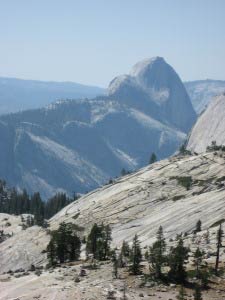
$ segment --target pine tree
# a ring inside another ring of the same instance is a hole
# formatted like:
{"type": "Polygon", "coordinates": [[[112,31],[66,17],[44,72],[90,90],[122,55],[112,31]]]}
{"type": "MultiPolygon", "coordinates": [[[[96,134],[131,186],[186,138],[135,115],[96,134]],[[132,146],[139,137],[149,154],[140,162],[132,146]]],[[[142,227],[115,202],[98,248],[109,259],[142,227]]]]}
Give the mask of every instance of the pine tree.
{"type": "Polygon", "coordinates": [[[133,275],[136,275],[141,273],[141,268],[140,264],[142,259],[141,249],[140,246],[140,242],[139,242],[137,234],[136,234],[133,240],[133,242],[132,246],[130,260],[131,258],[131,263],[130,270],[133,275]]]}
{"type": "Polygon", "coordinates": [[[51,239],[47,247],[47,256],[49,263],[50,266],[54,266],[56,263],[56,247],[54,239],[51,239]]]}
{"type": "Polygon", "coordinates": [[[216,257],[215,270],[215,274],[218,275],[219,260],[220,256],[220,249],[222,246],[222,242],[223,232],[221,224],[220,224],[219,228],[217,232],[217,248],[216,257]]]}
{"type": "Polygon", "coordinates": [[[156,240],[150,248],[149,255],[149,262],[154,274],[156,278],[161,278],[162,276],[162,266],[166,259],[165,254],[166,246],[165,239],[163,234],[163,230],[162,226],[160,226],[157,232],[157,238],[156,240]]]}
{"type": "Polygon", "coordinates": [[[110,253],[110,245],[112,240],[111,235],[112,232],[110,226],[108,225],[104,226],[102,223],[103,240],[104,253],[103,258],[105,261],[108,257],[109,259],[110,253]]]}
{"type": "Polygon", "coordinates": [[[152,164],[156,162],[157,161],[157,157],[155,153],[153,152],[151,155],[149,162],[149,164],[152,164]]]}
{"type": "Polygon", "coordinates": [[[93,256],[96,260],[97,259],[98,253],[98,240],[101,234],[101,231],[98,225],[95,223],[92,228],[90,232],[90,233],[87,238],[86,251],[87,255],[89,254],[93,254],[93,256]]]}
{"type": "Polygon", "coordinates": [[[196,224],[196,227],[194,232],[197,233],[197,232],[201,232],[202,228],[201,227],[202,225],[201,220],[198,220],[196,224]]]}
{"type": "Polygon", "coordinates": [[[176,247],[171,247],[169,255],[169,262],[170,270],[168,274],[169,278],[170,279],[176,282],[180,283],[184,283],[186,279],[187,275],[185,267],[185,262],[188,258],[188,255],[189,249],[185,247],[184,246],[182,237],[180,237],[177,243],[176,247]]]}
{"type": "Polygon", "coordinates": [[[112,256],[113,270],[113,274],[116,279],[118,278],[118,263],[119,265],[117,257],[115,250],[112,252],[112,256]]]}
{"type": "Polygon", "coordinates": [[[124,267],[126,266],[126,262],[129,260],[131,254],[131,250],[128,243],[125,241],[123,241],[121,249],[119,256],[118,262],[120,267],[124,267]]]}
{"type": "Polygon", "coordinates": [[[187,298],[186,297],[185,290],[183,286],[181,286],[179,292],[178,296],[176,298],[179,300],[186,300],[187,298]]]}
{"type": "Polygon", "coordinates": [[[100,227],[96,224],[94,224],[89,235],[88,235],[86,247],[86,251],[87,255],[92,254],[95,259],[101,260],[105,260],[109,258],[110,256],[110,246],[112,238],[111,237],[111,229],[109,225],[105,226],[102,223],[100,227]]]}
{"type": "Polygon", "coordinates": [[[128,243],[124,240],[122,244],[121,251],[122,256],[128,258],[130,255],[130,251],[131,251],[128,243]]]}
{"type": "Polygon", "coordinates": [[[58,229],[52,232],[51,233],[51,239],[47,247],[47,255],[49,260],[49,264],[52,265],[56,264],[57,262],[62,263],[66,261],[71,261],[78,260],[80,256],[80,252],[81,244],[80,238],[76,235],[74,225],[70,223],[61,223],[58,229]]]}
{"type": "Polygon", "coordinates": [[[203,300],[201,290],[201,288],[197,285],[194,292],[194,300],[203,300]]]}
{"type": "Polygon", "coordinates": [[[196,269],[196,276],[199,280],[200,278],[200,268],[202,263],[204,252],[199,249],[199,247],[198,247],[195,252],[194,255],[194,262],[196,269]]]}

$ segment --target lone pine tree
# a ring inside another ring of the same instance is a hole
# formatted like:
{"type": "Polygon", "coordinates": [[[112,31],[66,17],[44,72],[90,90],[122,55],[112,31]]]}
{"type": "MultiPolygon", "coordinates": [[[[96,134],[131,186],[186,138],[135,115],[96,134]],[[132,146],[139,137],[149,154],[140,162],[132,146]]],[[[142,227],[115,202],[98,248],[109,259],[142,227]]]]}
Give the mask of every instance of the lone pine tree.
{"type": "Polygon", "coordinates": [[[153,152],[150,157],[149,164],[152,164],[156,162],[157,161],[157,157],[155,153],[153,152]]]}
{"type": "Polygon", "coordinates": [[[199,280],[200,276],[200,268],[203,260],[204,252],[199,249],[199,246],[194,253],[194,263],[196,270],[196,276],[199,280]]]}
{"type": "Polygon", "coordinates": [[[102,224],[99,226],[96,224],[94,224],[87,238],[86,249],[86,251],[87,255],[92,254],[95,259],[101,260],[105,260],[109,258],[110,256],[110,246],[112,238],[111,237],[111,229],[109,225],[106,225],[102,224]]]}
{"type": "Polygon", "coordinates": [[[223,232],[221,222],[218,230],[217,233],[217,241],[216,245],[217,245],[216,257],[215,270],[215,274],[218,275],[219,260],[220,258],[220,250],[222,246],[223,248],[222,244],[223,232]]]}
{"type": "Polygon", "coordinates": [[[180,283],[184,283],[186,279],[187,275],[186,269],[185,266],[185,262],[188,258],[188,256],[189,248],[185,247],[183,241],[182,237],[180,237],[177,243],[176,247],[171,247],[169,255],[169,264],[170,270],[168,274],[169,278],[170,279],[176,282],[180,283]]]}
{"type": "Polygon", "coordinates": [[[162,226],[160,226],[157,232],[157,239],[149,249],[149,259],[150,267],[152,270],[156,278],[161,278],[162,276],[162,268],[163,264],[166,260],[165,253],[166,248],[166,244],[165,239],[163,234],[163,230],[162,226]]]}
{"type": "Polygon", "coordinates": [[[137,275],[141,273],[141,265],[140,265],[142,258],[141,250],[140,246],[140,242],[139,242],[137,234],[136,234],[133,240],[133,242],[131,250],[131,254],[130,258],[131,262],[130,270],[133,275],[137,275]]]}

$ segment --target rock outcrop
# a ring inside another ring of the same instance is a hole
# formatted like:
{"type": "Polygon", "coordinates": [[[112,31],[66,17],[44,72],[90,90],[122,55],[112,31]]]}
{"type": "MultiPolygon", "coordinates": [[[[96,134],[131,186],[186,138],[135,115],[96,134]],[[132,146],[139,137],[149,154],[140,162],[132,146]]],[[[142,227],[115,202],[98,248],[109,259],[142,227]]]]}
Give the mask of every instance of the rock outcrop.
{"type": "MultiPolygon", "coordinates": [[[[198,220],[202,220],[202,230],[216,230],[220,221],[224,221],[225,207],[225,156],[223,152],[212,153],[183,157],[175,157],[158,162],[142,169],[137,172],[118,179],[112,184],[107,185],[84,196],[63,209],[49,221],[50,229],[56,229],[61,222],[71,222],[76,224],[81,228],[85,228],[79,233],[86,236],[94,222],[109,224],[112,228],[113,246],[120,247],[123,240],[131,242],[135,234],[139,236],[142,246],[150,245],[154,240],[159,226],[163,226],[166,239],[175,238],[177,234],[186,232],[187,238],[191,235],[198,220]]],[[[49,236],[46,229],[41,229],[35,226],[19,232],[12,237],[0,244],[0,268],[1,272],[17,268],[29,268],[32,263],[39,265],[47,262],[46,255],[43,251],[46,247],[49,240],[49,236]]]]}
{"type": "Polygon", "coordinates": [[[192,130],[189,138],[187,148],[198,153],[205,152],[208,145],[209,147],[214,140],[217,145],[225,145],[225,94],[223,94],[213,99],[213,100],[208,107],[202,114],[199,118],[192,130]]]}

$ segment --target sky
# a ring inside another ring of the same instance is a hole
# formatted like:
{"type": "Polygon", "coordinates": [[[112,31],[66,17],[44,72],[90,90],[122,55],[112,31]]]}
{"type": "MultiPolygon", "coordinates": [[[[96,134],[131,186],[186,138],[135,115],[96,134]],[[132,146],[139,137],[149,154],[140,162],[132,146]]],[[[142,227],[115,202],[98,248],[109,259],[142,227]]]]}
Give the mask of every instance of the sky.
{"type": "Polygon", "coordinates": [[[128,73],[133,65],[140,60],[150,57],[161,56],[173,67],[184,81],[210,78],[225,80],[225,0],[0,0],[0,76],[42,80],[63,81],[72,81],[85,84],[107,87],[110,81],[117,75],[128,73]]]}

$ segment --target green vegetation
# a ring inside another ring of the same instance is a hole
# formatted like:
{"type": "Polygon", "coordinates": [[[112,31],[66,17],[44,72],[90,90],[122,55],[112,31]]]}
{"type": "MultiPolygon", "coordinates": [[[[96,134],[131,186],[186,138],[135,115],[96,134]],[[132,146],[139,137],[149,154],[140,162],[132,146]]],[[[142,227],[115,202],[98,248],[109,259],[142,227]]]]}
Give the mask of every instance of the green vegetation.
{"type": "Polygon", "coordinates": [[[177,180],[178,184],[179,184],[186,188],[186,190],[189,190],[192,184],[192,178],[191,176],[187,176],[185,177],[177,177],[177,180]]]}
{"type": "Polygon", "coordinates": [[[157,232],[156,240],[153,244],[149,249],[149,262],[150,268],[153,274],[156,279],[161,279],[162,277],[162,268],[165,262],[166,262],[166,258],[165,254],[166,246],[165,239],[163,233],[163,228],[160,226],[157,232]]]}
{"type": "Polygon", "coordinates": [[[171,247],[168,258],[168,262],[170,269],[168,276],[172,281],[179,283],[185,283],[187,276],[186,268],[185,267],[185,263],[188,258],[189,248],[185,247],[183,241],[182,237],[180,237],[175,247],[171,247]]]}
{"type": "Polygon", "coordinates": [[[157,161],[157,157],[155,153],[153,152],[150,157],[149,164],[152,164],[156,162],[157,161]]]}
{"type": "Polygon", "coordinates": [[[172,198],[172,199],[174,202],[179,200],[185,198],[185,195],[177,195],[172,198]]]}
{"type": "Polygon", "coordinates": [[[74,261],[79,259],[80,255],[81,242],[72,223],[61,223],[58,229],[54,231],[51,232],[51,239],[47,247],[47,255],[49,262],[49,266],[53,266],[59,263],[74,261]]]}
{"type": "Polygon", "coordinates": [[[34,219],[26,225],[28,227],[33,225],[46,226],[46,222],[44,220],[50,218],[63,208],[79,197],[75,194],[73,199],[69,198],[63,193],[58,193],[54,196],[47,200],[46,202],[42,200],[40,195],[38,192],[33,194],[34,195],[29,196],[25,189],[21,192],[19,192],[14,188],[11,189],[7,186],[5,181],[0,180],[0,213],[5,213],[18,215],[23,214],[30,214],[34,215],[34,219]]]}
{"type": "Polygon", "coordinates": [[[92,228],[90,233],[87,238],[86,249],[87,256],[88,255],[93,255],[93,258],[100,260],[105,260],[110,258],[111,252],[110,246],[112,238],[111,237],[111,229],[109,225],[106,225],[102,224],[99,226],[95,223],[92,228]]]}
{"type": "Polygon", "coordinates": [[[207,152],[218,151],[225,151],[225,146],[223,145],[218,145],[217,146],[216,141],[212,141],[211,145],[206,148],[207,152]]]}
{"type": "Polygon", "coordinates": [[[195,227],[194,233],[196,233],[201,232],[202,228],[201,227],[202,225],[201,220],[198,220],[195,227]]]}
{"type": "Polygon", "coordinates": [[[130,257],[131,265],[129,269],[132,274],[135,275],[140,274],[141,272],[141,266],[140,264],[142,259],[142,255],[140,245],[140,241],[139,243],[138,237],[139,236],[135,235],[133,241],[132,247],[131,248],[130,257]]]}
{"type": "Polygon", "coordinates": [[[186,141],[184,144],[183,143],[179,149],[179,154],[182,155],[191,155],[192,154],[191,151],[187,150],[186,147],[186,141]]]}
{"type": "Polygon", "coordinates": [[[176,296],[177,300],[186,300],[187,298],[186,297],[185,290],[183,286],[181,286],[179,292],[178,296],[177,297],[176,296]]]}

